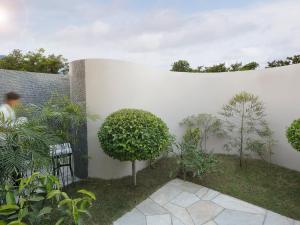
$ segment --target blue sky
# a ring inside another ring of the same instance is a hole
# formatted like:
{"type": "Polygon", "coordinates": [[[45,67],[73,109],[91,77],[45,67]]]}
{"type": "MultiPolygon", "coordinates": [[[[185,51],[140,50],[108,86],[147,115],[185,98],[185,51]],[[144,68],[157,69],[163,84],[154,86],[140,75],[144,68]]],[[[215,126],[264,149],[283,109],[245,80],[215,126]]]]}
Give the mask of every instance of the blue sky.
{"type": "Polygon", "coordinates": [[[204,65],[210,65],[221,62],[231,63],[236,62],[247,62],[255,60],[262,64],[269,60],[300,53],[300,27],[299,22],[300,0],[197,0],[85,0],[0,0],[0,54],[6,54],[13,49],[17,48],[26,51],[44,47],[49,53],[62,54],[71,60],[83,58],[113,58],[147,64],[167,69],[175,60],[182,59],[189,60],[193,66],[204,65]],[[1,13],[6,14],[5,21],[1,20],[1,13]]]}

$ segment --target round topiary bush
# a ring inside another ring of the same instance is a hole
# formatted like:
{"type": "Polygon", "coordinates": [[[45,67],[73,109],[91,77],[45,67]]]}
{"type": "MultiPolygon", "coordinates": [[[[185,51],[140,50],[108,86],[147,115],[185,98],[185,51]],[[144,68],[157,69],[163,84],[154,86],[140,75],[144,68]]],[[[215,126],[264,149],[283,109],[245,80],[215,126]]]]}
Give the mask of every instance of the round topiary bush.
{"type": "Polygon", "coordinates": [[[135,160],[146,160],[158,157],[163,150],[166,149],[169,143],[169,131],[167,125],[158,117],[149,112],[136,109],[121,109],[108,116],[100,128],[98,135],[101,146],[104,152],[112,158],[122,161],[132,161],[132,173],[134,186],[136,183],[135,160]]]}
{"type": "Polygon", "coordinates": [[[292,124],[288,127],[286,134],[287,138],[288,138],[288,142],[292,145],[295,150],[300,151],[300,119],[296,119],[298,120],[294,120],[292,124]]]}

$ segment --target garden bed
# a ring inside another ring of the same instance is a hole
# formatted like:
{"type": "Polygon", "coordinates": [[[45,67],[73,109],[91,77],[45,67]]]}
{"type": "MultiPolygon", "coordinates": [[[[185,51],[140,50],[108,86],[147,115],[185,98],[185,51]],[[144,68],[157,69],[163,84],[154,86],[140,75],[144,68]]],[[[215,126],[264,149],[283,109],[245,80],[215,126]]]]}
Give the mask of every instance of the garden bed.
{"type": "MultiPolygon", "coordinates": [[[[268,209],[273,211],[298,220],[300,219],[300,172],[298,172],[267,163],[259,160],[249,160],[245,168],[240,169],[238,158],[233,156],[217,155],[218,162],[216,171],[209,174],[201,180],[190,178],[188,180],[216,190],[268,209]]],[[[84,188],[95,193],[97,197],[97,200],[90,211],[93,216],[89,224],[108,225],[138,204],[171,179],[170,172],[175,170],[176,166],[174,158],[160,160],[155,164],[155,168],[147,168],[141,171],[137,175],[137,179],[138,183],[136,187],[132,187],[130,177],[112,180],[92,179],[83,180],[66,188],[67,192],[73,195],[76,190],[84,188]]]]}

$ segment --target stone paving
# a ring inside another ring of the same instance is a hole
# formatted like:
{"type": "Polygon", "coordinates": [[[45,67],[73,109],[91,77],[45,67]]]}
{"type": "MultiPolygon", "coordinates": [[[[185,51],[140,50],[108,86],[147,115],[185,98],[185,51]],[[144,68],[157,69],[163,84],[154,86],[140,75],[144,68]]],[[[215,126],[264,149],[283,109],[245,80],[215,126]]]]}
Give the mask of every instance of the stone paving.
{"type": "Polygon", "coordinates": [[[131,211],[127,213],[115,222],[114,225],[300,225],[300,221],[297,221],[240,200],[196,184],[176,179],[171,181],[154,193],[148,198],[137,206],[131,211]]]}

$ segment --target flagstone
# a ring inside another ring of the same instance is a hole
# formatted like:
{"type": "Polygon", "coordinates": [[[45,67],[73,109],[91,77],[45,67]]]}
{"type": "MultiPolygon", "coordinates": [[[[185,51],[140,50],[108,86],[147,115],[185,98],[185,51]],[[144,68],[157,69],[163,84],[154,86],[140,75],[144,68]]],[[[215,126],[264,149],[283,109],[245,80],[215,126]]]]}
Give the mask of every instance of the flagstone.
{"type": "Polygon", "coordinates": [[[205,195],[206,195],[209,189],[205,187],[203,188],[201,188],[197,193],[196,191],[196,195],[200,198],[201,198],[205,195]]]}
{"type": "Polygon", "coordinates": [[[188,192],[183,192],[180,194],[170,202],[174,204],[175,204],[182,207],[188,207],[196,202],[200,200],[196,195],[188,192]]]}
{"type": "Polygon", "coordinates": [[[180,188],[180,187],[174,185],[168,184],[167,184],[157,191],[150,196],[151,199],[157,203],[161,205],[164,205],[179,195],[182,191],[180,188]]]}
{"type": "Polygon", "coordinates": [[[166,215],[158,215],[148,216],[146,217],[147,225],[172,225],[171,218],[169,214],[164,214],[166,215]]]}
{"type": "Polygon", "coordinates": [[[210,221],[204,224],[202,225],[219,225],[217,224],[213,221],[210,221]]]}
{"type": "Polygon", "coordinates": [[[181,220],[173,216],[172,217],[172,224],[175,225],[185,225],[181,220]]]}
{"type": "Polygon", "coordinates": [[[148,198],[139,204],[132,210],[124,215],[112,224],[114,225],[300,225],[300,222],[267,210],[262,208],[238,199],[218,192],[217,191],[178,179],[171,181],[154,193],[148,198]]]}
{"type": "Polygon", "coordinates": [[[196,225],[201,225],[211,220],[220,213],[223,209],[222,207],[212,202],[208,201],[203,201],[201,200],[189,207],[187,209],[193,220],[195,224],[196,225]]]}
{"type": "Polygon", "coordinates": [[[291,219],[276,213],[269,211],[268,210],[266,217],[264,225],[294,225],[294,221],[291,219]]]}
{"type": "Polygon", "coordinates": [[[133,209],[133,210],[127,213],[119,219],[116,221],[115,221],[113,225],[147,225],[146,223],[146,219],[144,215],[136,209],[133,209]]]}
{"type": "Polygon", "coordinates": [[[248,213],[240,211],[226,209],[216,217],[215,220],[218,225],[263,225],[264,217],[264,215],[258,214],[248,213]]]}
{"type": "Polygon", "coordinates": [[[203,201],[204,200],[211,200],[215,198],[216,196],[220,194],[220,193],[214,190],[209,189],[206,194],[205,194],[201,197],[203,201]]]}
{"type": "Polygon", "coordinates": [[[186,225],[194,225],[193,221],[190,215],[185,208],[183,208],[179,206],[175,205],[171,203],[169,203],[164,206],[164,207],[177,218],[181,221],[186,225]]]}
{"type": "Polygon", "coordinates": [[[147,216],[154,215],[166,214],[167,212],[167,210],[152,200],[152,199],[149,198],[147,199],[138,205],[137,206],[136,208],[140,211],[145,215],[147,216]]]}
{"type": "Polygon", "coordinates": [[[251,204],[240,200],[229,196],[227,195],[221,194],[212,200],[212,201],[221,206],[224,208],[229,209],[240,211],[249,212],[249,213],[264,214],[266,213],[266,210],[262,208],[251,204]]]}

